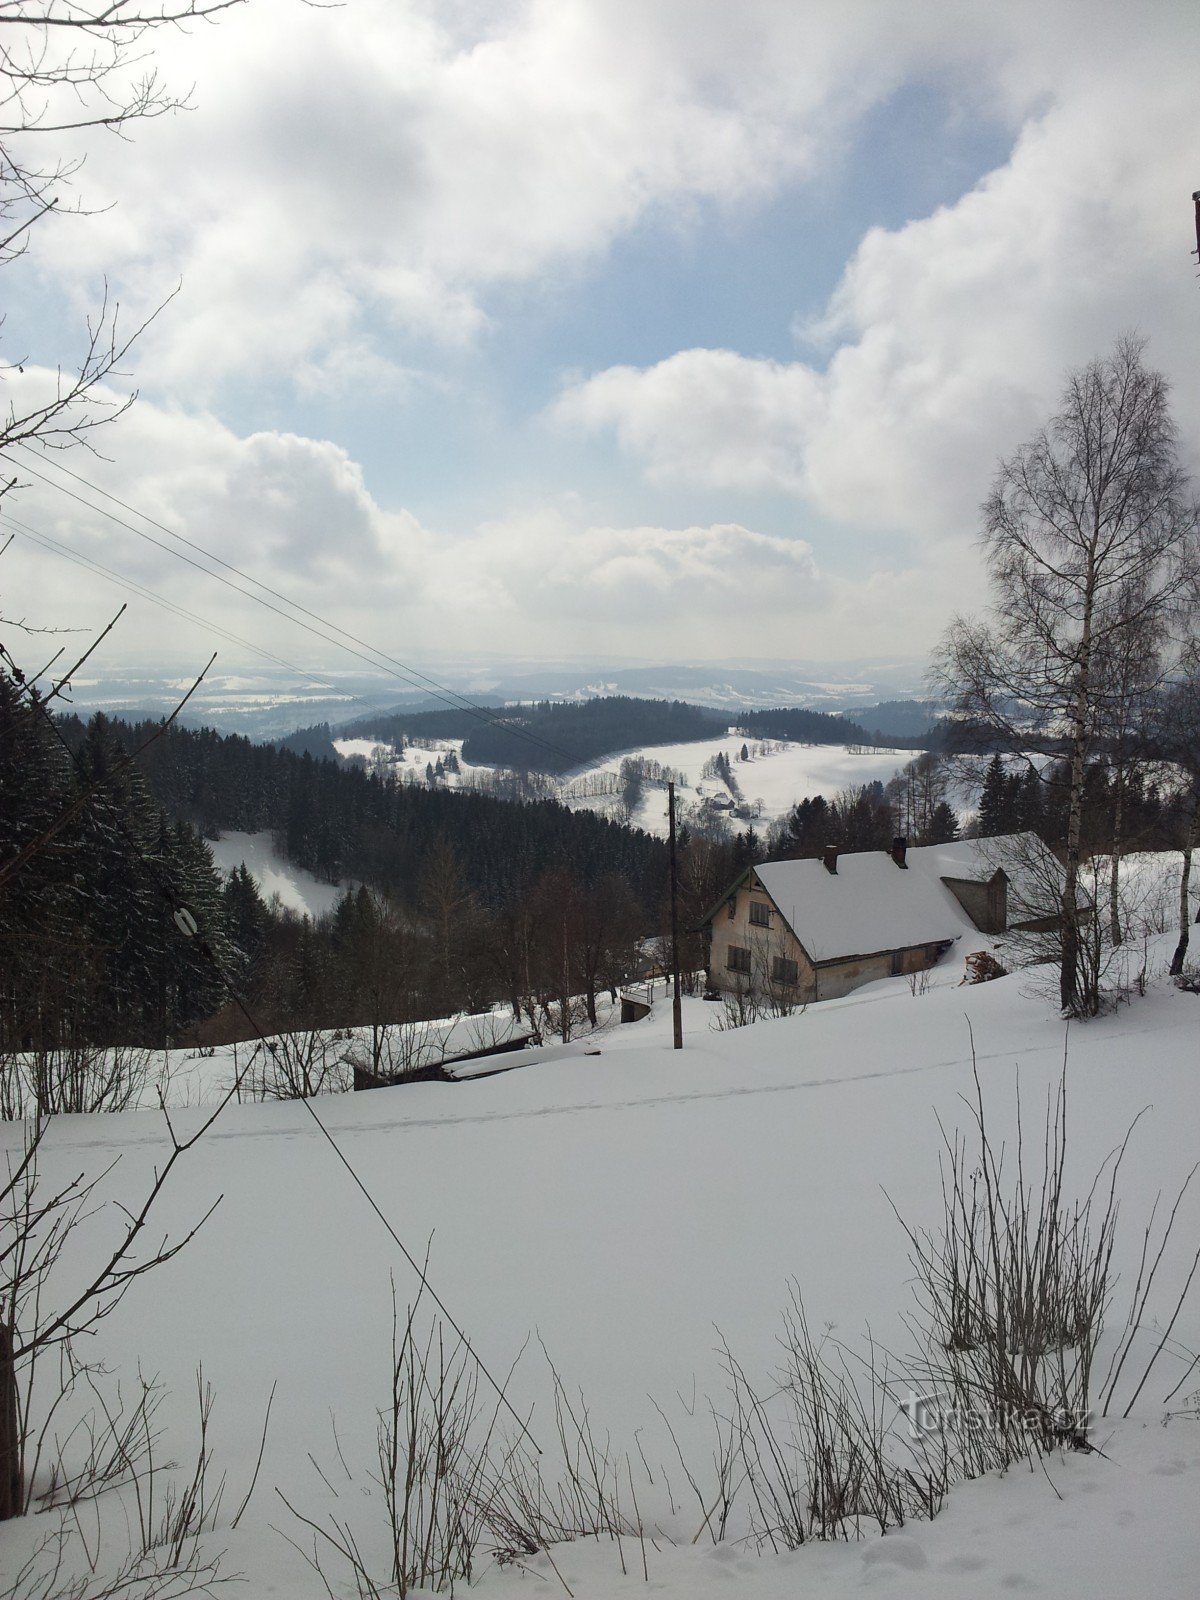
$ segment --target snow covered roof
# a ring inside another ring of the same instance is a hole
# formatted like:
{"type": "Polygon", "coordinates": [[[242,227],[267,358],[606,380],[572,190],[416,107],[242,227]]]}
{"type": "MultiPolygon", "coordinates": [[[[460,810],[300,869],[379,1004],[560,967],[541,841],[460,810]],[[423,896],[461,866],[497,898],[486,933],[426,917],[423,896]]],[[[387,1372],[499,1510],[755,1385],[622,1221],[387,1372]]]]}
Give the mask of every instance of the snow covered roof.
{"type": "Polygon", "coordinates": [[[1054,913],[1055,892],[1061,884],[1062,868],[1048,847],[1032,832],[1025,832],[994,837],[960,840],[948,844],[910,848],[907,853],[908,869],[941,881],[946,879],[987,881],[998,871],[1003,871],[1008,880],[1008,914],[1010,925],[1026,916],[1046,916],[1054,913]]]}
{"type": "Polygon", "coordinates": [[[821,860],[809,859],[764,863],[755,869],[759,880],[813,961],[826,961],[957,939],[964,932],[976,932],[971,921],[947,890],[937,880],[899,868],[888,852],[873,851],[840,855],[836,873],[830,873],[821,860]]]}
{"type": "Polygon", "coordinates": [[[979,935],[979,930],[945,884],[944,879],[988,881],[1001,869],[1010,878],[1009,901],[1034,906],[1039,901],[1035,881],[1043,864],[1050,875],[1056,870],[1053,857],[1035,836],[1026,834],[908,849],[906,869],[900,869],[888,851],[874,851],[840,854],[833,874],[817,858],[763,863],[753,871],[810,957],[819,963],[979,935]]]}

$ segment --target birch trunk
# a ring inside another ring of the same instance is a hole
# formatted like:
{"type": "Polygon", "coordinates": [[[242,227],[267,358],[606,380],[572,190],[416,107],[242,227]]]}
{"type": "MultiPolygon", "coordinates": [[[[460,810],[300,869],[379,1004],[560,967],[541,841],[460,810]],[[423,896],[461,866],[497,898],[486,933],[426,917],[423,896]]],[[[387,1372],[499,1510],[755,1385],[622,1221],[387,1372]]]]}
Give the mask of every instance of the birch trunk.
{"type": "Polygon", "coordinates": [[[1182,852],[1182,865],[1179,896],[1179,938],[1169,969],[1170,976],[1179,976],[1183,971],[1187,960],[1190,938],[1190,902],[1189,898],[1192,858],[1200,826],[1200,803],[1194,803],[1192,816],[1182,852]]]}
{"type": "Polygon", "coordinates": [[[1116,776],[1116,790],[1114,808],[1109,910],[1111,943],[1115,949],[1123,943],[1123,935],[1120,918],[1119,887],[1119,877],[1122,847],[1124,782],[1124,772],[1119,769],[1116,776]]]}

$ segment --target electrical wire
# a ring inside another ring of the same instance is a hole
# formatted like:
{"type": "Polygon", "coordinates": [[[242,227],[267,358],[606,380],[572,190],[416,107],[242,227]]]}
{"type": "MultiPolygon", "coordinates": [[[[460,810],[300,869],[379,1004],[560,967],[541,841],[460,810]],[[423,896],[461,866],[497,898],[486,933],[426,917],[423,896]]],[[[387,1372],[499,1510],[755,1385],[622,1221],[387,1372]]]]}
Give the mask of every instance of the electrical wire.
{"type": "MultiPolygon", "coordinates": [[[[414,688],[423,690],[452,709],[461,711],[567,760],[571,765],[582,764],[579,755],[494,712],[394,657],[221,558],[201,544],[178,533],[57,462],[43,461],[43,465],[51,465],[103,498],[108,499],[186,547],[264,592],[258,595],[183,553],[104,507],[96,504],[35,467],[25,467],[41,482],[189,566],[298,627],[414,688]],[[269,595],[300,615],[293,615],[263,596],[269,595]]],[[[28,446],[20,444],[23,453],[41,459],[28,446]]],[[[20,468],[20,464],[0,451],[0,458],[20,468]]]]}
{"type": "MultiPolygon", "coordinates": [[[[177,931],[195,944],[261,1044],[274,1057],[277,1047],[270,1041],[213,949],[194,913],[177,894],[131,830],[117,803],[98,785],[92,785],[91,797],[101,800],[129,849],[133,852],[170,911],[177,931]]],[[[466,1333],[429,1282],[426,1267],[418,1263],[306,1096],[300,1099],[303,1106],[407,1262],[417,1274],[430,1297],[536,1452],[541,1453],[528,1427],[509,1400],[505,1390],[481,1358],[466,1333]]],[[[21,691],[28,695],[33,706],[39,711],[82,778],[91,783],[80,755],[67,743],[60,726],[41,699],[26,683],[25,674],[0,640],[0,660],[6,663],[21,691]]]]}
{"type": "MultiPolygon", "coordinates": [[[[141,597],[168,613],[195,624],[285,670],[302,679],[311,678],[314,674],[219,624],[170,600],[136,580],[121,574],[90,557],[72,549],[41,530],[33,528],[0,507],[0,516],[23,536],[60,558],[103,577],[124,591],[141,597]]],[[[354,694],[322,673],[317,675],[330,682],[331,687],[346,698],[366,706],[372,704],[365,696],[354,694]]]]}

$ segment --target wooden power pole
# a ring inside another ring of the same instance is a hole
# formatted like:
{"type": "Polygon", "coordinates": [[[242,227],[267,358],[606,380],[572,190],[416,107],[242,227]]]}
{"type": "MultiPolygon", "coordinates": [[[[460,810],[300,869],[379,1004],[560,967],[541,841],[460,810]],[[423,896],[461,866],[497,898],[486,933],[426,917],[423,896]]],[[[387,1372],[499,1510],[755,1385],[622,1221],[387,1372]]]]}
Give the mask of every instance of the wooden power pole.
{"type": "Polygon", "coordinates": [[[680,966],[679,956],[676,836],[675,783],[671,780],[668,784],[670,877],[671,943],[673,991],[673,1046],[677,1051],[683,1048],[681,1009],[680,966]]]}

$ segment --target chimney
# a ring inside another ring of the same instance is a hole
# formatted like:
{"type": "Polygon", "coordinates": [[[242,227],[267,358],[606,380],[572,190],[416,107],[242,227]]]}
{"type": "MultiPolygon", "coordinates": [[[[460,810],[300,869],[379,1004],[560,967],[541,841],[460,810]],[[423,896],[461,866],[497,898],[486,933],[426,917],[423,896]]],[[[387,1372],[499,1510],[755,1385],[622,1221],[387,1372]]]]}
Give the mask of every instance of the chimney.
{"type": "Polygon", "coordinates": [[[837,874],[838,849],[836,845],[828,845],[824,847],[823,858],[823,865],[828,872],[833,875],[837,874]]]}
{"type": "Polygon", "coordinates": [[[895,836],[891,848],[892,859],[899,868],[906,869],[907,839],[903,836],[895,836]]]}

